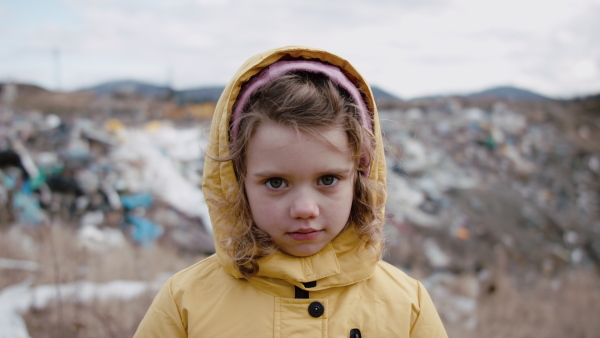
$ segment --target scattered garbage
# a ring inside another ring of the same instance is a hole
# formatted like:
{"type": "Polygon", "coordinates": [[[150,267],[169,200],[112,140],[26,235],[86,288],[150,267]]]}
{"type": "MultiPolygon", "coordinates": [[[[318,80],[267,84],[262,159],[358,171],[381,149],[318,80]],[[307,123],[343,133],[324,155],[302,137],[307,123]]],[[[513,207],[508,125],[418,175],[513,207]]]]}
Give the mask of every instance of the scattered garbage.
{"type": "MultiPolygon", "coordinates": [[[[200,186],[204,155],[202,150],[206,143],[205,128],[193,127],[177,127],[168,122],[158,121],[135,127],[128,127],[115,118],[105,123],[84,118],[67,121],[53,114],[43,115],[37,111],[30,111],[20,115],[18,119],[3,119],[8,127],[0,136],[0,222],[7,225],[12,223],[38,225],[55,221],[79,224],[78,236],[84,246],[97,250],[121,244],[122,239],[117,232],[127,235],[131,241],[145,247],[150,246],[163,236],[173,236],[172,242],[182,243],[182,231],[193,235],[186,241],[197,240],[200,244],[195,248],[187,242],[181,250],[193,252],[212,252],[214,248],[208,211],[200,186]],[[169,224],[161,224],[152,216],[166,209],[175,210],[169,224]],[[198,227],[198,231],[183,228],[198,227]]],[[[0,111],[4,117],[7,111],[0,111]]]]}
{"type": "Polygon", "coordinates": [[[138,194],[124,195],[120,195],[121,202],[125,210],[132,210],[138,208],[147,208],[151,207],[153,202],[153,196],[147,193],[136,193],[138,194]]]}
{"type": "Polygon", "coordinates": [[[436,273],[427,278],[423,282],[436,302],[436,309],[445,320],[450,323],[462,325],[466,330],[471,331],[475,329],[478,323],[477,314],[477,298],[479,295],[479,281],[477,277],[469,274],[457,275],[446,273],[436,273]]]}
{"type": "Polygon", "coordinates": [[[131,236],[133,241],[144,246],[149,246],[158,238],[162,235],[163,231],[161,226],[145,218],[141,217],[131,214],[127,214],[124,219],[134,227],[130,230],[131,236]]]}
{"type": "Polygon", "coordinates": [[[425,256],[427,257],[432,267],[437,268],[445,268],[449,266],[450,262],[450,257],[442,251],[442,250],[434,240],[429,238],[424,241],[423,246],[425,256]]]}
{"type": "Polygon", "coordinates": [[[42,223],[45,219],[45,215],[41,208],[39,200],[31,195],[30,189],[26,188],[14,193],[12,206],[14,211],[17,215],[18,222],[27,224],[38,225],[42,223]]]}
{"type": "MultiPolygon", "coordinates": [[[[121,230],[108,227],[100,228],[96,225],[87,223],[79,228],[77,235],[82,246],[90,250],[98,252],[105,252],[111,248],[122,247],[126,245],[126,239],[121,230]]],[[[147,245],[150,243],[144,243],[147,245]]]]}
{"type": "MultiPolygon", "coordinates": [[[[381,112],[382,126],[388,149],[388,200],[386,205],[391,225],[402,227],[400,234],[419,233],[423,238],[413,243],[417,248],[401,262],[409,266],[415,255],[423,257],[432,271],[447,269],[462,271],[475,271],[480,267],[494,264],[490,248],[500,242],[510,248],[517,267],[552,271],[561,266],[577,265],[600,266],[596,246],[589,244],[599,242],[599,232],[594,227],[600,214],[599,202],[600,180],[598,174],[600,148],[581,148],[556,120],[565,118],[554,105],[533,107],[503,102],[469,103],[451,99],[410,104],[381,112]]],[[[594,137],[593,130],[587,123],[586,137],[594,137]]]]}
{"type": "MultiPolygon", "coordinates": [[[[386,215],[387,246],[394,264],[407,268],[418,267],[444,321],[462,323],[467,331],[477,326],[477,303],[484,275],[496,264],[495,251],[499,246],[506,251],[506,269],[518,276],[531,271],[551,276],[568,267],[600,268],[600,143],[596,141],[600,122],[593,116],[578,122],[556,102],[534,105],[490,101],[472,102],[449,98],[424,102],[407,102],[380,112],[388,165],[386,215]]],[[[60,222],[76,227],[79,243],[92,251],[105,252],[129,242],[148,248],[158,241],[167,241],[183,252],[214,253],[211,224],[201,188],[204,156],[208,128],[190,124],[178,125],[164,120],[145,103],[132,108],[104,107],[96,114],[75,113],[71,115],[23,108],[17,111],[12,108],[17,96],[14,86],[8,85],[2,92],[0,111],[0,227],[7,228],[6,235],[22,244],[23,250],[32,256],[40,250],[26,231],[27,227],[60,222]],[[129,118],[115,113],[130,110],[129,118]]],[[[32,270],[39,267],[20,261],[0,260],[0,268],[32,270]]],[[[32,290],[32,286],[23,284],[10,290],[32,290]]]]}

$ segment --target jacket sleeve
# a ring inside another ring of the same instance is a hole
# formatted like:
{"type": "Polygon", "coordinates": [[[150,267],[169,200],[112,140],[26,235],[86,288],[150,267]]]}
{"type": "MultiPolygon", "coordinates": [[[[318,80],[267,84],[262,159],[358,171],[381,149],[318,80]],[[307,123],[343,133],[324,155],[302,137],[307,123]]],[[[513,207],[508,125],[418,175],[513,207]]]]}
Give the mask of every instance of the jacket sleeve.
{"type": "Polygon", "coordinates": [[[133,338],[162,337],[187,337],[187,331],[182,320],[178,307],[173,297],[172,290],[172,281],[170,278],[163,286],[155,298],[139,326],[133,338]]]}
{"type": "Polygon", "coordinates": [[[413,338],[446,338],[448,337],[442,322],[428,293],[423,285],[418,281],[418,293],[420,306],[420,310],[411,330],[410,337],[413,338]]]}

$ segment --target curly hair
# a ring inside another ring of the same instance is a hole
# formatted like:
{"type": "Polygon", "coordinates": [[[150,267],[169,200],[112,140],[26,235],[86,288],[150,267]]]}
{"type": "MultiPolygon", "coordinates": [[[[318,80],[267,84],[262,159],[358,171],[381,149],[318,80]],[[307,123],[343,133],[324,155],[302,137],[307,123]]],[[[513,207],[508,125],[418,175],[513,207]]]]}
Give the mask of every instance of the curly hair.
{"type": "Polygon", "coordinates": [[[257,227],[253,221],[245,190],[247,146],[254,132],[261,124],[269,121],[320,137],[318,130],[324,127],[339,127],[346,131],[358,174],[354,183],[354,195],[348,224],[354,224],[358,236],[375,255],[380,256],[383,242],[382,228],[383,222],[382,211],[385,191],[382,183],[368,177],[369,165],[375,156],[375,138],[370,130],[361,125],[358,108],[347,93],[324,75],[302,71],[296,71],[280,77],[254,92],[241,113],[237,135],[229,145],[230,158],[224,159],[232,161],[238,184],[229,191],[222,204],[223,210],[229,210],[235,220],[222,243],[239,271],[246,277],[255,276],[259,269],[257,259],[267,256],[276,251],[277,247],[268,234],[257,227]]]}

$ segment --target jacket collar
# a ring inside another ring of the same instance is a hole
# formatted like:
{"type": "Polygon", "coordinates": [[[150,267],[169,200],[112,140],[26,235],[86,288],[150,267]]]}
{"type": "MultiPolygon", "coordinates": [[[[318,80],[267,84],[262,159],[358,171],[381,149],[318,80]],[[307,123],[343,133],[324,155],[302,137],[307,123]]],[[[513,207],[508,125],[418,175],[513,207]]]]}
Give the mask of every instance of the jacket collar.
{"type": "MultiPolygon", "coordinates": [[[[327,289],[332,287],[348,285],[370,278],[374,272],[378,254],[366,249],[363,242],[359,240],[352,226],[341,233],[321,251],[311,256],[305,257],[297,257],[278,251],[271,255],[257,260],[260,267],[258,275],[249,281],[259,283],[261,282],[253,279],[278,279],[307,290],[303,283],[317,281],[317,285],[310,288],[310,291],[318,291],[327,289]]],[[[227,272],[237,278],[244,278],[234,266],[230,258],[219,254],[220,262],[227,272]]]]}

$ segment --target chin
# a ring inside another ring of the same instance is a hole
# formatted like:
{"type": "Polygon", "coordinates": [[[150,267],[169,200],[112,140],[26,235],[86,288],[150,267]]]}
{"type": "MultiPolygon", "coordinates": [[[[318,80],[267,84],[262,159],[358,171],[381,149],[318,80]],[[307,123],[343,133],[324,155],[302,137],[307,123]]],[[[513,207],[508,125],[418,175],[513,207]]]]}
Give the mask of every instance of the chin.
{"type": "Polygon", "coordinates": [[[323,247],[317,246],[318,247],[297,248],[291,249],[293,250],[279,249],[289,255],[299,257],[306,257],[311,256],[317,253],[323,249],[323,247]]]}

